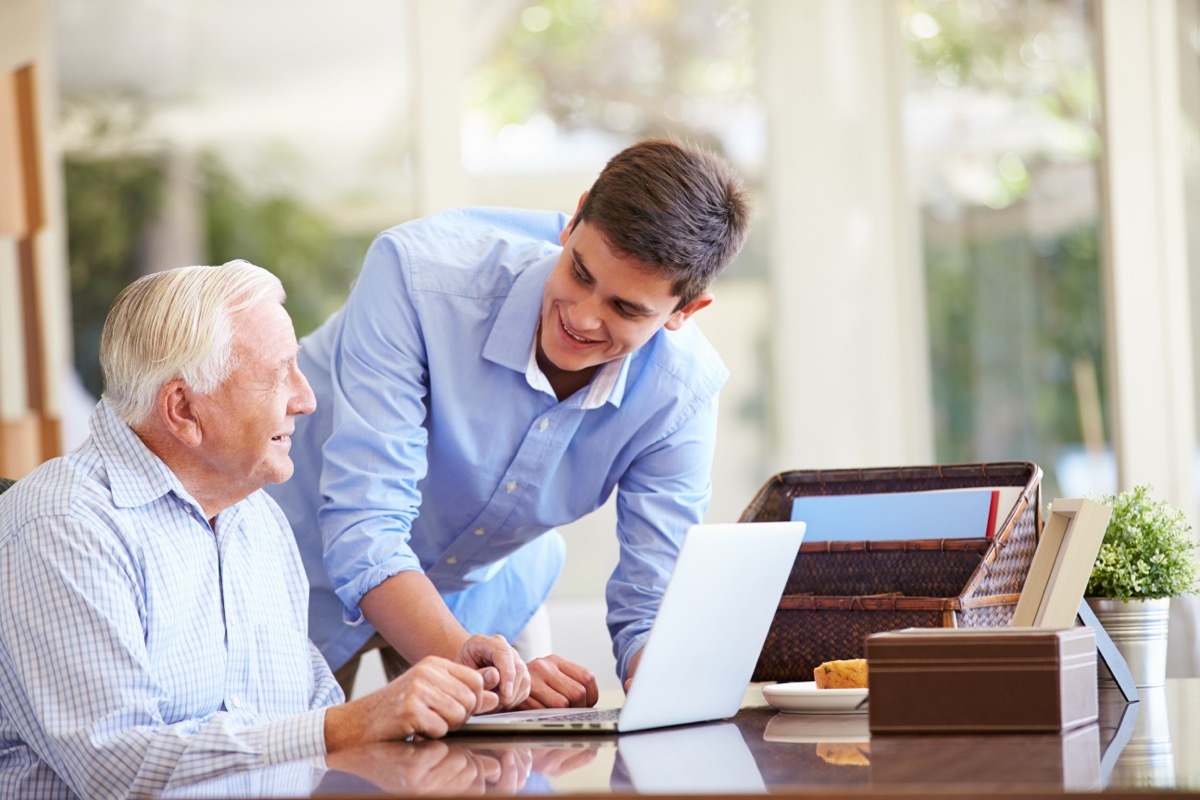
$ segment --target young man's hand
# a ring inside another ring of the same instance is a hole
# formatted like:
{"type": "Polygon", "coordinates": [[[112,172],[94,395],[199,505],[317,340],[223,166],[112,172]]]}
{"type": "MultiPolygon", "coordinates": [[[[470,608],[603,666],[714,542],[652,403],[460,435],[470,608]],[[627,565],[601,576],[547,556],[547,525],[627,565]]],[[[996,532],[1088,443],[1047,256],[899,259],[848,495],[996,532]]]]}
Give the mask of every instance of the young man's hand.
{"type": "MultiPolygon", "coordinates": [[[[487,676],[477,669],[436,657],[426,657],[381,689],[351,702],[328,708],[325,719],[326,751],[333,752],[363,744],[419,736],[429,738],[439,738],[456,729],[471,715],[495,710],[499,702],[497,695],[486,686],[487,676]]],[[[495,672],[490,676],[494,686],[495,672]]]]}
{"type": "Polygon", "coordinates": [[[623,688],[626,694],[628,694],[632,686],[634,675],[640,662],[643,650],[639,650],[631,657],[627,670],[627,677],[623,684],[623,688]]]}
{"type": "Polygon", "coordinates": [[[532,684],[528,699],[520,707],[534,709],[542,708],[591,707],[597,703],[599,691],[595,677],[589,669],[556,655],[550,655],[530,661],[529,668],[532,684]]]}
{"type": "Polygon", "coordinates": [[[485,687],[494,691],[499,699],[499,709],[512,708],[523,702],[530,694],[531,680],[529,669],[515,649],[501,636],[476,634],[467,639],[460,651],[458,661],[462,664],[479,670],[484,677],[485,687]]]}

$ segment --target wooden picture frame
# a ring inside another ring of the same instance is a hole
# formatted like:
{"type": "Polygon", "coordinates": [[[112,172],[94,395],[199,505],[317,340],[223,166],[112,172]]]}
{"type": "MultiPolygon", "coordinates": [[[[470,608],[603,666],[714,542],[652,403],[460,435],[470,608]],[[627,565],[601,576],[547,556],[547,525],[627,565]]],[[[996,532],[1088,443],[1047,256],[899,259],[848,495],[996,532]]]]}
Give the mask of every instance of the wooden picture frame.
{"type": "Polygon", "coordinates": [[[1111,507],[1086,499],[1055,499],[1051,506],[1051,516],[1044,529],[1011,622],[1011,626],[1066,628],[1081,624],[1092,628],[1096,637],[1099,660],[1104,663],[1127,701],[1136,702],[1139,695],[1127,664],[1084,599],[1087,583],[1112,513],[1111,507]]]}
{"type": "Polygon", "coordinates": [[[1088,580],[1112,512],[1110,507],[1088,499],[1055,499],[1051,505],[1051,516],[1045,527],[1016,607],[1011,624],[1015,626],[1063,628],[1073,627],[1088,580]]]}

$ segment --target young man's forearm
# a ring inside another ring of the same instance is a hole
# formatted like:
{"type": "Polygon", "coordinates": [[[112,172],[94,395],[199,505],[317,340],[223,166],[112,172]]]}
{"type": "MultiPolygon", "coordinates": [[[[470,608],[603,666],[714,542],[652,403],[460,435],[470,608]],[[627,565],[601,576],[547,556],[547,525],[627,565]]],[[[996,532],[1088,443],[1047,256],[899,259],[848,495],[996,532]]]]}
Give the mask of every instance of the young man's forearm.
{"type": "Polygon", "coordinates": [[[391,576],[365,594],[360,601],[359,607],[372,626],[411,664],[426,656],[435,655],[456,661],[469,635],[449,610],[438,591],[423,573],[413,570],[406,570],[391,576]]]}

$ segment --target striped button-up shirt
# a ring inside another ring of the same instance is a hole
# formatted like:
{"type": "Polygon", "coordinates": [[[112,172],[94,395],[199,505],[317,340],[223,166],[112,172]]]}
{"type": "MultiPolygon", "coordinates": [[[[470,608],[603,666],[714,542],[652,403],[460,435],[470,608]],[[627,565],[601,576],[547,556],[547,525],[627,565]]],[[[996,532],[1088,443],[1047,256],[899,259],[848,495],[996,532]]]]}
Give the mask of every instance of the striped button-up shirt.
{"type": "Polygon", "coordinates": [[[70,455],[47,462],[0,497],[0,797],[23,796],[35,763],[46,762],[72,790],[86,797],[145,796],[166,786],[225,772],[324,755],[324,708],[344,699],[326,664],[306,637],[307,584],[294,540],[278,506],[260,491],[219,514],[212,528],[199,505],[162,461],[101,401],[91,419],[91,437],[70,455]]]}

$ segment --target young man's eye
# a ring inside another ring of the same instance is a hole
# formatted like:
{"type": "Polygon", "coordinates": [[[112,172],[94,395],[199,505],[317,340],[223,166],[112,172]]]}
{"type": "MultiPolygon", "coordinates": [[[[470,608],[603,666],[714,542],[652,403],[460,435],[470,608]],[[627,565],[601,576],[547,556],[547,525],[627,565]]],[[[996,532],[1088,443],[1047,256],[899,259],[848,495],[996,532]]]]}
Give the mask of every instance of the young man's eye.
{"type": "Polygon", "coordinates": [[[572,276],[578,281],[585,284],[590,283],[590,276],[583,271],[577,262],[572,262],[571,269],[572,276]]]}
{"type": "Polygon", "coordinates": [[[626,319],[636,319],[639,315],[630,309],[622,305],[617,305],[616,308],[618,315],[626,319]]]}

